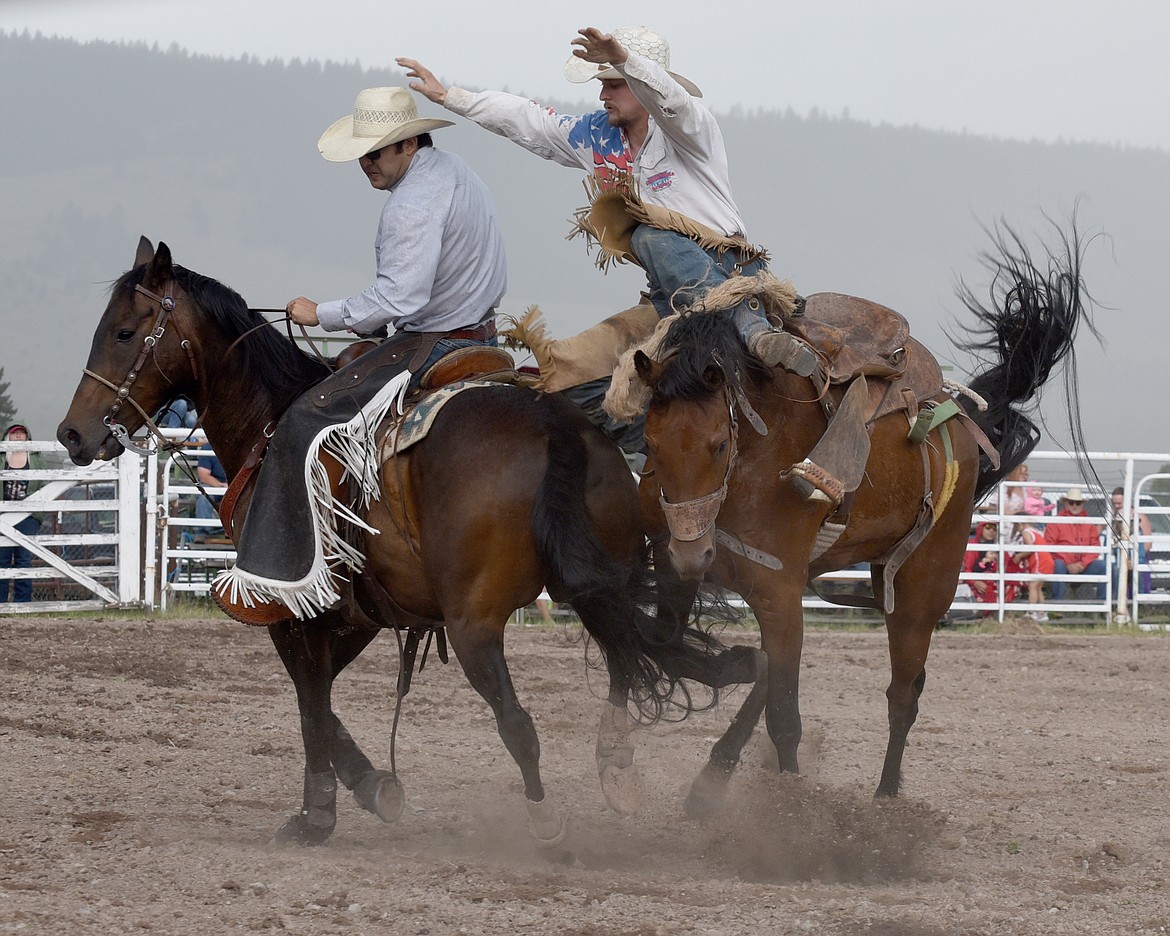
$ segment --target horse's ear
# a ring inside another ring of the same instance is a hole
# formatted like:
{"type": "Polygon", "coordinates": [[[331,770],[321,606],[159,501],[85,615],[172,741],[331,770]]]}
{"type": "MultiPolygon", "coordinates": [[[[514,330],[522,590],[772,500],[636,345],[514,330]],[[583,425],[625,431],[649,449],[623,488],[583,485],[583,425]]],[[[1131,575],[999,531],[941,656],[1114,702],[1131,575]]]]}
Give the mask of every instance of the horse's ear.
{"type": "Polygon", "coordinates": [[[717,389],[723,385],[726,380],[726,374],[722,366],[716,363],[711,363],[706,366],[703,372],[702,378],[704,385],[713,390],[717,389]]]}
{"type": "Polygon", "coordinates": [[[153,258],[155,254],[154,248],[150,240],[144,236],[140,236],[140,240],[138,245],[133,268],[149,263],[153,258]]]}
{"type": "Polygon", "coordinates": [[[660,376],[662,368],[661,364],[653,360],[641,350],[637,350],[634,354],[633,361],[636,373],[647,386],[654,388],[660,376]]]}
{"type": "Polygon", "coordinates": [[[174,274],[173,262],[169,248],[165,243],[160,241],[151,261],[148,269],[146,278],[149,284],[160,287],[173,278],[174,274]]]}

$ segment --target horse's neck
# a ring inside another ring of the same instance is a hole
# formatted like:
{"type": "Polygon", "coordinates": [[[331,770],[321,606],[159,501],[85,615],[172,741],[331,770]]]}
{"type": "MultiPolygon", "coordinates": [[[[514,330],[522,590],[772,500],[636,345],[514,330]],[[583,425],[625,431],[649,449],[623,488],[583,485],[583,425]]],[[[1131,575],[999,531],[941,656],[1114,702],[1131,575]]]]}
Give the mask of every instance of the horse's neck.
{"type": "Polygon", "coordinates": [[[749,451],[757,445],[767,449],[771,459],[795,461],[803,458],[823,433],[826,427],[826,421],[813,384],[809,380],[790,373],[778,373],[764,386],[754,390],[746,389],[745,397],[768,429],[768,436],[761,436],[741,417],[739,431],[741,450],[745,445],[749,451]]]}
{"type": "Polygon", "coordinates": [[[204,378],[205,393],[200,401],[199,411],[205,414],[202,425],[217,456],[230,478],[239,471],[252,448],[266,436],[270,436],[283,409],[268,399],[239,374],[223,376],[210,375],[204,378]]]}

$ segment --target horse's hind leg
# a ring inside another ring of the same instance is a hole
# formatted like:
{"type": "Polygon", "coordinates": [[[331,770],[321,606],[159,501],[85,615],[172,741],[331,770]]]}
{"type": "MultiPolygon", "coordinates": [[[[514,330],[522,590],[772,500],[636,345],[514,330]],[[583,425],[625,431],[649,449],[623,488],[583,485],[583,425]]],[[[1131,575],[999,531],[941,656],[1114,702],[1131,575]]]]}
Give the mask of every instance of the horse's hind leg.
{"type": "Polygon", "coordinates": [[[447,628],[452,647],[470,683],[491,707],[496,719],[499,735],[521,771],[529,817],[529,833],[540,848],[551,848],[561,845],[566,835],[565,825],[554,804],[546,799],[539,771],[540,744],[531,717],[519,703],[504,656],[502,627],[476,626],[448,619],[447,628]]]}
{"type": "MultiPolygon", "coordinates": [[[[947,573],[945,558],[939,566],[939,549],[931,549],[932,541],[928,537],[899,572],[895,610],[886,616],[891,665],[891,679],[886,692],[888,706],[889,740],[876,796],[896,796],[901,788],[901,767],[908,735],[918,715],[920,698],[926,682],[926,662],[935,625],[945,613],[953,596],[962,555],[954,559],[952,575],[947,573]]],[[[960,535],[960,546],[965,548],[966,538],[960,535]]],[[[875,568],[874,579],[881,574],[875,568]]]]}

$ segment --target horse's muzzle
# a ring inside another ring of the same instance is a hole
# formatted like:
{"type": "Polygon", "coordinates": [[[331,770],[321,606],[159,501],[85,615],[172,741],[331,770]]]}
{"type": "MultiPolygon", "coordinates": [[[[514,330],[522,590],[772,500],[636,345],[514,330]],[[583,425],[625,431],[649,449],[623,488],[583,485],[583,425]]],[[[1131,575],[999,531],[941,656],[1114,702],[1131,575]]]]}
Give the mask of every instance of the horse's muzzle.
{"type": "Polygon", "coordinates": [[[91,464],[95,459],[104,461],[113,459],[122,453],[123,447],[111,433],[106,431],[96,445],[90,441],[78,430],[65,421],[58,426],[57,439],[63,445],[74,464],[84,466],[91,464]]]}
{"type": "Polygon", "coordinates": [[[715,547],[713,531],[709,531],[695,540],[680,540],[672,536],[668,546],[668,551],[672,565],[679,576],[683,579],[689,581],[701,580],[709,570],[715,558],[715,547]]]}

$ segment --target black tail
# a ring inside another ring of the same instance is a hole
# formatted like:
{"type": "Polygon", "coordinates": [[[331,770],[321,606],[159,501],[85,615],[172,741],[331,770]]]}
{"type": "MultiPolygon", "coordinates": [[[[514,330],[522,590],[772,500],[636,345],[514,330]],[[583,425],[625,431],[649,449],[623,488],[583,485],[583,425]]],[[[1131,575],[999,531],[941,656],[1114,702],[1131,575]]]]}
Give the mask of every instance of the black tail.
{"type": "MultiPolygon", "coordinates": [[[[992,357],[989,366],[972,379],[970,388],[988,402],[987,411],[969,413],[1000,453],[1000,468],[994,469],[985,455],[981,461],[976,500],[978,504],[999,481],[1027,458],[1041,436],[1029,414],[1035,412],[1037,398],[1056,367],[1062,363],[1072,443],[1077,454],[1085,451],[1076,380],[1075,338],[1082,324],[1099,338],[1090,315],[1092,300],[1084,286],[1081,271],[1084,245],[1073,217],[1067,234],[1054,224],[1061,243],[1056,251],[1047,249],[1044,270],[1035,263],[1019,234],[1003,223],[989,231],[996,251],[984,253],[980,259],[993,276],[988,292],[990,307],[983,306],[962,280],[956,294],[977,320],[977,324],[960,326],[967,338],[955,343],[979,357],[992,357]]],[[[1087,477],[1093,470],[1081,456],[1079,465],[1087,477]]]]}
{"type": "Polygon", "coordinates": [[[625,687],[643,719],[660,719],[668,705],[677,705],[688,711],[715,703],[696,705],[681,678],[693,678],[714,686],[717,682],[715,655],[724,646],[696,627],[663,629],[644,607],[651,594],[646,551],[632,567],[609,555],[595,535],[585,496],[589,451],[582,433],[595,431],[574,406],[556,397],[545,397],[544,414],[549,443],[547,468],[533,507],[533,532],[549,592],[573,605],[587,631],[603,652],[612,677],[625,687]]]}

